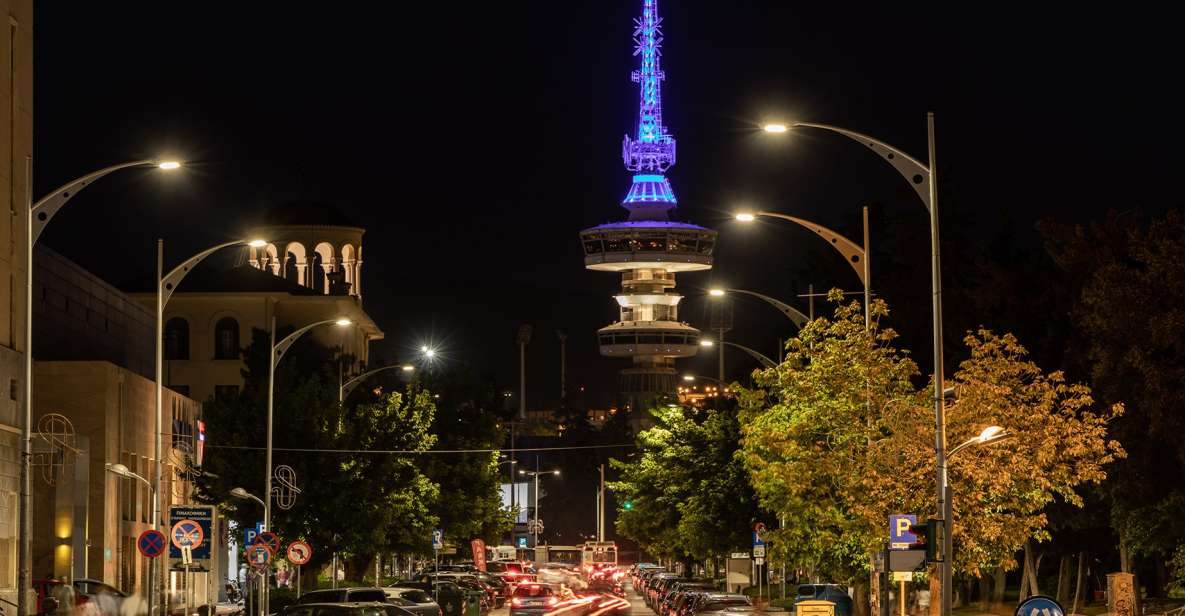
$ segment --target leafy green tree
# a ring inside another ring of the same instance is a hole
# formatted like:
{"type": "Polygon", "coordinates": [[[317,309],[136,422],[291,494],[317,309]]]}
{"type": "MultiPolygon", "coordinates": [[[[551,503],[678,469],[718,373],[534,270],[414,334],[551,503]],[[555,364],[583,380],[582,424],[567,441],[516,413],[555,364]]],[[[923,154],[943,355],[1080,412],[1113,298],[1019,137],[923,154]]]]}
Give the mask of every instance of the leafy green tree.
{"type": "MultiPolygon", "coordinates": [[[[838,305],[834,319],[816,319],[789,343],[785,363],[757,374],[758,388],[742,393],[745,424],[742,451],[762,504],[787,518],[788,526],[772,534],[791,562],[844,580],[868,569],[869,555],[885,543],[889,513],[915,512],[923,517],[935,515],[933,419],[926,388],[915,388],[916,368],[906,355],[893,347],[894,333],[880,324],[888,309],[880,301],[873,305],[874,325],[866,331],[858,303],[838,305]]],[[[1097,409],[1088,386],[1067,383],[1062,373],[1046,373],[1027,358],[1025,349],[1012,337],[981,330],[964,338],[970,356],[951,377],[959,398],[946,409],[948,447],[959,444],[994,424],[1022,436],[998,445],[968,448],[950,460],[956,570],[975,576],[984,568],[1015,567],[1014,555],[1029,539],[1047,539],[1045,508],[1058,500],[1080,506],[1079,485],[1104,480],[1104,466],[1124,454],[1118,443],[1106,438],[1107,424],[1123,411],[1120,405],[1097,409]]]]}
{"type": "MultiPolygon", "coordinates": [[[[416,386],[345,410],[337,401],[338,376],[333,353],[306,336],[295,343],[277,369],[274,408],[274,465],[286,464],[294,468],[300,493],[289,511],[273,506],[272,528],[284,539],[304,538],[314,545],[313,567],[327,562],[335,552],[353,556],[352,573],[362,569],[376,551],[386,549],[427,549],[438,488],[419,471],[415,454],[353,453],[360,450],[420,452],[432,447],[435,441],[428,431],[434,412],[431,395],[416,386]]],[[[198,499],[220,505],[239,526],[253,527],[264,516],[257,503],[229,498],[230,490],[238,486],[264,498],[267,370],[269,340],[266,332],[255,330],[252,343],[244,352],[244,387],[238,398],[210,400],[204,407],[209,447],[198,486],[198,499]]]]}

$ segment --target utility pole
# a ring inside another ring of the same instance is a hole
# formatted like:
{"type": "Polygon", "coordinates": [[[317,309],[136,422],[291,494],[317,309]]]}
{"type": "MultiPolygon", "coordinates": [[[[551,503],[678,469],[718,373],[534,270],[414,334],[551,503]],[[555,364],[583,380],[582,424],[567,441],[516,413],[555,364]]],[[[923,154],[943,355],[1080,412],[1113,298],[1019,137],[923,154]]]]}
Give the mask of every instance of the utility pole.
{"type": "Polygon", "coordinates": [[[525,420],[526,416],[526,375],[525,352],[526,347],[530,340],[532,332],[532,326],[528,324],[522,324],[518,331],[517,339],[520,349],[520,389],[519,420],[525,420]]]}
{"type": "Polygon", "coordinates": [[[598,542],[604,542],[605,512],[605,465],[601,464],[599,468],[600,476],[600,481],[598,495],[598,527],[597,538],[598,542]]]}
{"type": "Polygon", "coordinates": [[[560,345],[560,388],[561,406],[566,400],[566,345],[567,335],[564,331],[556,330],[560,345]]]}

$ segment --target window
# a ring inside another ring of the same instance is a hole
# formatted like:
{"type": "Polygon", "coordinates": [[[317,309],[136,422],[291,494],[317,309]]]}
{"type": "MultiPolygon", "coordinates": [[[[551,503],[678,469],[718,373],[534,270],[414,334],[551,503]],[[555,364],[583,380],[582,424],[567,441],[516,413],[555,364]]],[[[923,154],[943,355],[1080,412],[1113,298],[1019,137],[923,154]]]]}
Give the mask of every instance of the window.
{"type": "Polygon", "coordinates": [[[215,327],[215,359],[238,359],[240,350],[239,345],[239,324],[234,318],[228,317],[224,317],[218,321],[215,327]]]}
{"type": "Polygon", "coordinates": [[[216,385],[214,391],[214,396],[216,400],[227,401],[232,401],[238,397],[239,391],[239,385],[216,385]]]}
{"type": "Polygon", "coordinates": [[[171,384],[167,386],[170,389],[183,396],[188,397],[190,393],[190,387],[187,385],[183,385],[171,384]]]}
{"type": "Polygon", "coordinates": [[[188,322],[184,319],[177,316],[168,320],[164,329],[164,360],[189,360],[189,331],[188,322]]]}

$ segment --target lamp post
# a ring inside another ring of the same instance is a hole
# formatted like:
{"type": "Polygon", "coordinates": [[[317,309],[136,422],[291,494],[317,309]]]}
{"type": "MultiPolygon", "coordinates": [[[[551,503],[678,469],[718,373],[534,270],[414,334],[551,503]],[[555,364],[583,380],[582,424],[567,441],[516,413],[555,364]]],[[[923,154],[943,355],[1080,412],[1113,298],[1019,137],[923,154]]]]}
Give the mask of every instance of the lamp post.
{"type": "Polygon", "coordinates": [[[856,273],[864,287],[864,302],[866,329],[870,327],[870,261],[868,207],[862,207],[863,233],[863,247],[843,236],[825,227],[803,219],[783,214],[763,211],[738,213],[735,217],[739,222],[753,222],[758,217],[772,217],[795,223],[817,234],[842,255],[856,273]]]}
{"type": "MultiPolygon", "coordinates": [[[[18,568],[18,615],[29,614],[27,592],[31,587],[31,480],[30,465],[32,452],[31,448],[32,398],[33,389],[32,328],[33,262],[34,246],[45,228],[60,209],[80,191],[93,182],[114,172],[128,168],[153,166],[168,171],[180,168],[182,163],[174,161],[134,160],[106,167],[80,177],[59,187],[34,203],[32,199],[32,158],[26,157],[25,272],[24,373],[24,418],[21,437],[18,568]]],[[[152,592],[148,592],[148,610],[152,609],[152,592]]],[[[159,529],[159,519],[154,517],[154,528],[159,529]]]]}
{"type": "MultiPolygon", "coordinates": [[[[243,244],[258,248],[268,244],[265,240],[259,239],[230,241],[210,247],[192,256],[168,272],[164,272],[163,240],[157,239],[157,273],[155,317],[156,338],[155,345],[155,456],[157,461],[154,483],[153,513],[154,527],[158,530],[163,511],[162,495],[164,447],[163,440],[164,417],[163,402],[163,333],[164,311],[168,302],[182,280],[203,260],[223,248],[243,244]]],[[[163,601],[164,593],[164,581],[162,575],[159,588],[163,601]]],[[[149,600],[149,609],[151,612],[151,600],[149,600]]]]}
{"type": "MultiPolygon", "coordinates": [[[[266,509],[267,505],[263,500],[241,487],[235,487],[230,491],[230,495],[235,498],[247,500],[253,500],[266,509]]],[[[259,586],[256,591],[256,602],[258,605],[257,616],[267,616],[264,607],[264,589],[267,585],[267,580],[261,571],[260,579],[264,581],[259,586]]],[[[252,546],[243,546],[245,550],[252,546]]]]}
{"type": "Polygon", "coordinates": [[[803,328],[810,319],[807,315],[787,304],[775,298],[759,293],[745,290],[735,289],[712,288],[709,292],[709,296],[716,298],[723,297],[731,293],[737,293],[752,296],[762,300],[776,308],[795,324],[799,329],[803,328]]]}
{"type": "Polygon", "coordinates": [[[377,373],[389,370],[399,369],[407,375],[415,371],[415,366],[411,364],[393,364],[362,373],[346,381],[339,386],[339,403],[343,401],[363,380],[377,373]]]}
{"type": "MultiPolygon", "coordinates": [[[[746,353],[758,361],[765,368],[774,368],[778,364],[763,354],[751,348],[727,341],[721,341],[722,345],[733,347],[746,353]]],[[[709,348],[716,346],[716,342],[710,339],[700,339],[700,347],[709,348]]],[[[723,379],[715,379],[719,381],[723,383],[723,379]]],[[[717,352],[723,352],[722,348],[717,352]]]]}
{"type": "Polygon", "coordinates": [[[270,355],[268,380],[266,433],[266,462],[265,493],[263,531],[270,531],[271,512],[273,441],[274,374],[278,364],[286,352],[299,337],[319,325],[333,324],[341,327],[350,326],[353,322],[346,318],[328,319],[315,322],[297,329],[277,343],[275,339],[276,331],[276,319],[273,311],[270,323],[270,355]]]}
{"type": "Polygon", "coordinates": [[[539,506],[538,502],[539,496],[539,477],[549,475],[559,476],[561,471],[557,469],[549,471],[531,471],[519,469],[519,474],[522,475],[532,477],[534,482],[534,521],[533,530],[534,546],[537,547],[539,538],[539,506]]]}
{"type": "MultiPolygon", "coordinates": [[[[789,124],[771,123],[764,126],[765,132],[775,134],[787,132],[789,128],[814,128],[837,133],[865,145],[891,165],[915,191],[929,211],[930,219],[934,378],[933,402],[935,418],[936,486],[939,519],[945,524],[951,515],[950,505],[945,494],[947,467],[945,423],[943,400],[943,359],[939,228],[934,113],[927,112],[928,165],[920,162],[899,149],[862,133],[826,124],[796,122],[789,124]]],[[[940,616],[950,616],[952,597],[952,571],[949,553],[952,548],[951,534],[944,528],[942,546],[942,560],[939,567],[941,583],[940,616]]]]}

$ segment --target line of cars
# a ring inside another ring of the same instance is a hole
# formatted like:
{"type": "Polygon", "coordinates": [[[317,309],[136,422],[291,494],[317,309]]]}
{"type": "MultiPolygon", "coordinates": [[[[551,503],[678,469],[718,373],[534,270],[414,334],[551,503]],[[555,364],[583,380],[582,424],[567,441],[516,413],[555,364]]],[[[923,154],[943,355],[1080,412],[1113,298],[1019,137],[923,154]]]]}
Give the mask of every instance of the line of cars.
{"type": "Polygon", "coordinates": [[[726,616],[751,614],[757,610],[750,597],[741,594],[720,592],[713,581],[683,577],[660,566],[642,562],[631,570],[631,580],[634,589],[657,616],[726,616]]]}

